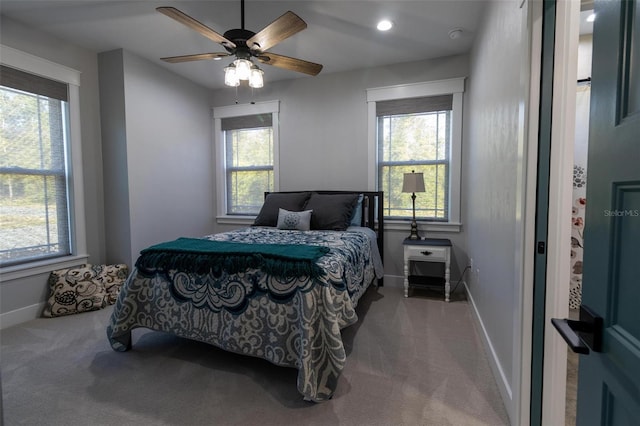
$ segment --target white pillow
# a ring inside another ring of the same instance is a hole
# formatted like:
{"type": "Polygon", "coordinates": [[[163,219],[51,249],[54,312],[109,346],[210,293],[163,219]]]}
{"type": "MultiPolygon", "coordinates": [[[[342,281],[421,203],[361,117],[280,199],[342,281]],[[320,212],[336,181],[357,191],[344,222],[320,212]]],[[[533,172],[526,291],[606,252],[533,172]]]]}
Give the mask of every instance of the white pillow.
{"type": "Polygon", "coordinates": [[[277,228],[285,230],[295,230],[306,231],[310,230],[310,225],[312,210],[301,211],[297,212],[290,211],[280,208],[279,209],[277,224],[277,228]]]}

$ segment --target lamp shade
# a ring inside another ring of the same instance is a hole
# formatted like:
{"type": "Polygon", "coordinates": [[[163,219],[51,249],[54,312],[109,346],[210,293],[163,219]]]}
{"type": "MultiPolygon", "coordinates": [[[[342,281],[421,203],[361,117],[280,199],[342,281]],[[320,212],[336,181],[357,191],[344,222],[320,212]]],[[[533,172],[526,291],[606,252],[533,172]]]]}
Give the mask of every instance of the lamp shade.
{"type": "Polygon", "coordinates": [[[423,173],[416,173],[412,171],[411,173],[404,173],[404,178],[403,183],[402,192],[406,193],[425,192],[425,187],[424,182],[423,173]]]}

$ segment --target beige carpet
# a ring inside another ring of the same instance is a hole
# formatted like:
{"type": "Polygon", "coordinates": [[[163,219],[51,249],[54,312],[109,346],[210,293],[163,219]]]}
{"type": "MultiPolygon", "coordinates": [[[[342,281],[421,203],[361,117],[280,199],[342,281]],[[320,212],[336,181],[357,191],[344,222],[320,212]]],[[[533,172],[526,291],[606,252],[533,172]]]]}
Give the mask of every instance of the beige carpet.
{"type": "Polygon", "coordinates": [[[577,395],[577,379],[579,355],[569,350],[568,349],[567,372],[566,397],[565,422],[565,426],[576,426],[577,395]]]}
{"type": "MultiPolygon", "coordinates": [[[[567,349],[567,372],[566,395],[565,422],[565,426],[576,426],[577,395],[578,369],[579,359],[579,355],[573,352],[569,349],[567,349]]],[[[579,314],[578,310],[570,310],[569,318],[576,320],[579,318],[579,314]]]]}
{"type": "Polygon", "coordinates": [[[349,357],[333,399],[321,404],[306,403],[296,391],[296,370],[275,366],[263,360],[227,353],[208,345],[146,330],[133,330],[133,351],[122,353],[112,351],[107,341],[105,328],[111,309],[54,319],[40,319],[4,330],[1,334],[1,370],[4,424],[11,425],[343,425],[508,425],[508,419],[471,316],[469,304],[459,296],[450,303],[443,302],[439,296],[415,292],[414,297],[404,299],[401,287],[388,285],[380,289],[370,288],[358,307],[359,323],[342,331],[349,357]]]}

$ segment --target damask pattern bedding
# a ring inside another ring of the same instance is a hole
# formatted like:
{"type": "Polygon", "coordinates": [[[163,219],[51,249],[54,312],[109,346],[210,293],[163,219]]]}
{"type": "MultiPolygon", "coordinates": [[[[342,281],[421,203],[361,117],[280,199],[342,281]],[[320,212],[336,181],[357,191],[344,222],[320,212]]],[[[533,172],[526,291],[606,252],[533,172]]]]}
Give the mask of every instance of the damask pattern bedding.
{"type": "Polygon", "coordinates": [[[315,262],[323,272],[314,278],[307,276],[283,276],[273,272],[269,274],[258,267],[230,273],[223,269],[196,272],[174,269],[134,269],[121,291],[106,332],[113,350],[125,351],[131,348],[131,329],[143,327],[209,343],[228,351],[263,358],[277,365],[298,368],[297,388],[305,399],[317,402],[327,400],[332,396],[347,358],[339,330],[358,321],[355,309],[360,298],[374,279],[383,277],[380,256],[369,229],[356,227],[343,232],[331,231],[294,231],[263,227],[253,227],[204,237],[209,240],[243,243],[301,245],[328,247],[329,251],[315,262]]]}

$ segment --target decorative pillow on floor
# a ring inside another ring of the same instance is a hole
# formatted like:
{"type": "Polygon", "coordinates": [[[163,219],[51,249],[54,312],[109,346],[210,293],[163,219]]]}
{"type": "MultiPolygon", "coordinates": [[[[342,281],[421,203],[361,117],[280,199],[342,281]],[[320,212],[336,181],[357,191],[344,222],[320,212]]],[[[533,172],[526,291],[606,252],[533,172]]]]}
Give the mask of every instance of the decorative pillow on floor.
{"type": "Polygon", "coordinates": [[[123,284],[126,280],[129,273],[127,264],[116,264],[114,265],[110,265],[102,266],[102,279],[106,293],[105,300],[107,304],[111,305],[116,302],[119,292],[123,284]]]}
{"type": "Polygon", "coordinates": [[[52,271],[49,278],[50,295],[42,316],[49,317],[55,317],[100,309],[105,306],[105,299],[106,293],[102,275],[103,267],[99,265],[93,266],[88,264],[77,267],[52,271]]]}

